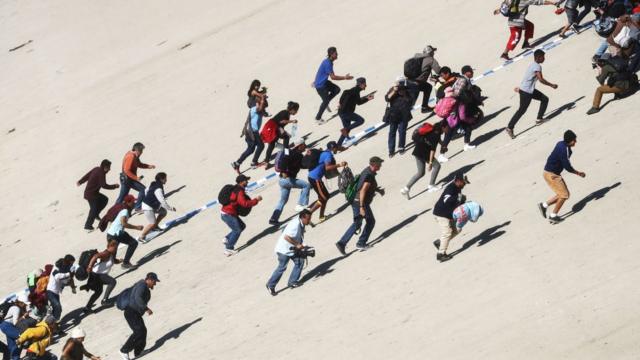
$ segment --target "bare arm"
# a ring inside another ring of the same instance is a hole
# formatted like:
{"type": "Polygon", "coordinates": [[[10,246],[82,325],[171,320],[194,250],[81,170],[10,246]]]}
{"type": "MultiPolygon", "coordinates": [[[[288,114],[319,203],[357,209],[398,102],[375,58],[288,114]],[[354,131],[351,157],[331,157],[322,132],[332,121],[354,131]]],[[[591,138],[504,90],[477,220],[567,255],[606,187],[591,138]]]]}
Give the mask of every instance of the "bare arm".
{"type": "Polygon", "coordinates": [[[126,216],[122,216],[120,219],[121,224],[123,228],[131,229],[136,230],[143,230],[143,226],[139,225],[133,225],[128,223],[127,218],[126,216]]]}
{"type": "Polygon", "coordinates": [[[537,79],[543,84],[553,88],[556,89],[558,86],[555,84],[549,82],[545,79],[544,78],[541,71],[537,71],[536,74],[537,79]]]}
{"type": "Polygon", "coordinates": [[[353,79],[353,76],[352,76],[348,73],[344,76],[335,75],[333,72],[330,74],[330,78],[333,80],[339,81],[340,80],[349,80],[353,79]]]}
{"type": "Polygon", "coordinates": [[[370,187],[371,184],[369,182],[365,182],[362,187],[359,193],[359,198],[361,211],[364,207],[364,202],[366,195],[367,192],[370,187]]]}

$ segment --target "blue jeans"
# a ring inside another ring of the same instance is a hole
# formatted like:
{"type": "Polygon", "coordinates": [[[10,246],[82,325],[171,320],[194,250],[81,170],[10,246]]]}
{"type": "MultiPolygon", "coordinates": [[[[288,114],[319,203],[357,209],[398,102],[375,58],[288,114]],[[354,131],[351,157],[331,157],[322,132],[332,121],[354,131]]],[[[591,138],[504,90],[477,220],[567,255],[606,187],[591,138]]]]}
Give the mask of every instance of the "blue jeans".
{"type": "Polygon", "coordinates": [[[596,56],[601,57],[606,51],[609,45],[607,41],[607,39],[603,39],[601,42],[600,46],[597,49],[595,55],[598,55],[596,56]]]}
{"type": "Polygon", "coordinates": [[[340,93],[340,88],[329,80],[327,80],[324,86],[320,88],[316,88],[317,93],[319,94],[322,100],[319,110],[316,116],[316,120],[320,120],[324,112],[328,106],[330,101],[336,96],[340,93]]]}
{"type": "Polygon", "coordinates": [[[228,214],[221,214],[221,218],[225,223],[232,231],[227,235],[225,237],[227,241],[226,245],[226,249],[233,250],[242,232],[246,227],[245,223],[237,216],[233,216],[228,214]]]}
{"type": "Polygon", "coordinates": [[[245,140],[247,144],[247,149],[244,151],[236,162],[239,165],[248,157],[252,154],[254,154],[252,161],[252,164],[256,164],[264,148],[264,144],[261,139],[260,135],[258,131],[253,131],[253,140],[249,136],[245,136],[245,140]]]}
{"type": "Polygon", "coordinates": [[[398,133],[399,139],[398,143],[398,147],[401,149],[405,148],[406,142],[406,132],[408,123],[405,121],[399,122],[401,123],[390,122],[389,125],[388,146],[389,154],[393,154],[395,152],[396,142],[396,133],[398,133]]]}
{"type": "Polygon", "coordinates": [[[356,232],[361,227],[363,219],[366,221],[365,227],[360,235],[357,245],[364,246],[368,240],[371,233],[375,225],[375,219],[369,204],[364,206],[365,210],[365,216],[363,217],[360,214],[360,205],[359,201],[354,201],[351,206],[352,206],[354,222],[352,224],[347,230],[339,242],[342,246],[346,246],[350,239],[356,232]]]}
{"type": "Polygon", "coordinates": [[[58,294],[54,293],[51,291],[47,290],[47,298],[52,308],[52,316],[57,320],[55,321],[59,321],[61,317],[62,307],[60,300],[60,296],[58,294]]]}
{"type": "Polygon", "coordinates": [[[309,197],[310,187],[309,183],[305,181],[300,179],[288,178],[280,178],[279,182],[280,188],[280,198],[278,203],[271,217],[270,221],[278,221],[284,207],[284,206],[288,201],[291,189],[296,188],[302,189],[298,201],[298,205],[304,206],[308,205],[308,201],[309,197]]]}
{"type": "Polygon", "coordinates": [[[275,287],[285,271],[287,267],[289,260],[293,260],[294,266],[289,278],[288,285],[290,286],[298,281],[300,277],[302,270],[304,262],[303,258],[294,257],[286,255],[279,253],[277,253],[278,260],[278,264],[267,284],[268,287],[272,289],[275,287]]]}
{"type": "Polygon", "coordinates": [[[138,192],[137,199],[134,208],[138,210],[141,206],[143,199],[145,195],[145,186],[141,183],[139,181],[135,181],[128,178],[125,174],[121,173],[120,176],[120,192],[118,197],[115,203],[121,203],[126,195],[129,193],[130,189],[134,189],[138,192]]]}
{"type": "Polygon", "coordinates": [[[16,346],[16,341],[20,335],[19,329],[9,322],[4,321],[0,323],[0,329],[6,336],[7,340],[7,344],[8,356],[2,357],[5,359],[15,360],[19,360],[20,356],[20,349],[16,346]]]}
{"type": "MultiPolygon", "coordinates": [[[[339,116],[342,122],[343,128],[349,132],[357,127],[362,125],[365,121],[361,116],[355,113],[339,113],[339,116]]],[[[346,138],[342,133],[337,143],[341,147],[343,143],[346,138]]]]}

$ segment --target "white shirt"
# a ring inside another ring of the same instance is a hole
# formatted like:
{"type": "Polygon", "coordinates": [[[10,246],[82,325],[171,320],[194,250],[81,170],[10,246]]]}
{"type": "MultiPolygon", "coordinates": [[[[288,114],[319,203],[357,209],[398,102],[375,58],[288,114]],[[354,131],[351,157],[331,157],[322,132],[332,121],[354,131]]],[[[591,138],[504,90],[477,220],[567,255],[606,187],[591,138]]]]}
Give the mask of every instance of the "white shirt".
{"type": "Polygon", "coordinates": [[[10,322],[11,324],[15,326],[19,319],[21,310],[17,305],[15,305],[10,307],[5,316],[4,321],[10,322]]]}
{"type": "Polygon", "coordinates": [[[535,85],[537,81],[537,77],[536,72],[542,72],[542,68],[540,64],[534,61],[527,69],[525,73],[524,77],[520,86],[520,90],[529,94],[533,93],[535,89],[535,85]]]}
{"type": "Polygon", "coordinates": [[[274,252],[289,256],[294,254],[290,248],[295,246],[286,240],[285,236],[288,236],[298,243],[303,243],[304,226],[301,221],[299,217],[296,217],[288,223],[283,231],[280,236],[276,244],[274,252]]]}
{"type": "Polygon", "coordinates": [[[114,264],[113,256],[110,256],[108,260],[103,262],[102,260],[98,259],[98,262],[93,266],[92,271],[93,272],[97,274],[108,274],[113,266],[114,264]]]}
{"type": "MultiPolygon", "coordinates": [[[[47,290],[59,295],[62,291],[62,288],[67,284],[68,284],[71,276],[71,272],[66,273],[58,273],[55,275],[51,275],[47,286],[47,290]]],[[[59,269],[54,267],[52,273],[59,269]]]]}
{"type": "Polygon", "coordinates": [[[107,234],[114,236],[118,236],[124,229],[124,228],[121,222],[121,218],[124,217],[127,219],[130,217],[129,210],[125,208],[126,209],[123,209],[119,212],[114,220],[111,224],[107,232],[107,234]]]}

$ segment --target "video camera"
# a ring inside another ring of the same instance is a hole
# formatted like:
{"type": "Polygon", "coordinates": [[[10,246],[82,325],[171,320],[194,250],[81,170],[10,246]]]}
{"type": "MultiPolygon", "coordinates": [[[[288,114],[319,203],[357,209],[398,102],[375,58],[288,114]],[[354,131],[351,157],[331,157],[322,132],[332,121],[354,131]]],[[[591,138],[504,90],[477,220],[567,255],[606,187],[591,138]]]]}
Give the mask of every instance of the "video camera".
{"type": "Polygon", "coordinates": [[[316,253],[315,248],[310,246],[304,246],[300,249],[293,247],[293,246],[289,249],[294,251],[294,257],[299,258],[315,257],[316,253]]]}

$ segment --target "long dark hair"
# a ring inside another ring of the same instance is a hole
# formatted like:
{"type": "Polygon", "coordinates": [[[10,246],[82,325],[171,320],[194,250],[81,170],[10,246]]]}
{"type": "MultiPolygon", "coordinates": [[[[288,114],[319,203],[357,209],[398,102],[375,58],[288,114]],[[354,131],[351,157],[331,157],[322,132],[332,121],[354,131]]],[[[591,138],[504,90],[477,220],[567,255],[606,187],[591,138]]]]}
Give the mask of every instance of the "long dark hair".
{"type": "Polygon", "coordinates": [[[259,80],[256,79],[252,81],[249,89],[247,93],[247,96],[252,96],[251,94],[253,90],[258,90],[255,88],[259,88],[261,84],[260,80],[259,80]]]}

